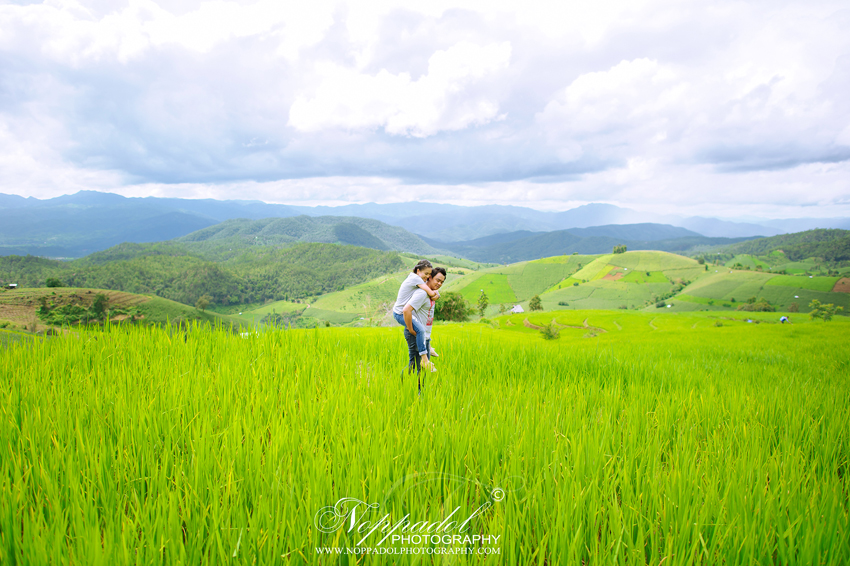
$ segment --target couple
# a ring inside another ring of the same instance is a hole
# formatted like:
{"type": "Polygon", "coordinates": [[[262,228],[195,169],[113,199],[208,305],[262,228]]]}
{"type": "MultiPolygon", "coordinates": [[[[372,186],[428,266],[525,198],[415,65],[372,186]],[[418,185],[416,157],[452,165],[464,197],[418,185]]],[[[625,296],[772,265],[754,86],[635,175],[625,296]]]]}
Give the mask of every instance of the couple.
{"type": "Polygon", "coordinates": [[[413,271],[402,284],[393,311],[396,321],[405,327],[404,336],[408,345],[409,355],[408,372],[415,370],[419,373],[421,366],[436,371],[430,362],[431,351],[430,340],[435,301],[439,296],[438,290],[446,280],[446,272],[444,268],[433,268],[428,260],[422,260],[414,267],[413,271]]]}

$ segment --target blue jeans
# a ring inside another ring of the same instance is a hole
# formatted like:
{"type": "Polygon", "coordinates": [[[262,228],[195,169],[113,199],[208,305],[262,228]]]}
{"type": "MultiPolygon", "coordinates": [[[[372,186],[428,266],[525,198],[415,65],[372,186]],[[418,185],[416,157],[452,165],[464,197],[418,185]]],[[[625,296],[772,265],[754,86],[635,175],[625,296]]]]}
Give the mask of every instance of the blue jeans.
{"type": "MultiPolygon", "coordinates": [[[[429,351],[425,344],[425,329],[416,318],[412,316],[412,325],[416,333],[415,340],[418,351],[420,355],[424,355],[429,354],[429,351]]],[[[406,329],[406,325],[403,314],[398,314],[393,311],[394,319],[406,329]]]]}
{"type": "MultiPolygon", "coordinates": [[[[404,336],[408,346],[409,356],[409,363],[407,369],[407,373],[410,374],[415,370],[418,381],[418,391],[420,396],[424,385],[425,377],[421,370],[421,359],[417,351],[416,337],[410,334],[406,327],[404,330],[404,336]]],[[[430,361],[430,340],[426,340],[426,347],[429,351],[428,358],[430,361]]],[[[404,378],[404,370],[402,370],[402,382],[404,378]]]]}

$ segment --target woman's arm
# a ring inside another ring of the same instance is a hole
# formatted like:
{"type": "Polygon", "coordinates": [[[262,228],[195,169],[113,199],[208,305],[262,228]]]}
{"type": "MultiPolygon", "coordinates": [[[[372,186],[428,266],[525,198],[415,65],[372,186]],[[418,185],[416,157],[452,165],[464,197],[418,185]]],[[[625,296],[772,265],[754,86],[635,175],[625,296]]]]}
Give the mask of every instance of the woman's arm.
{"type": "Polygon", "coordinates": [[[430,298],[435,300],[439,298],[439,296],[440,296],[438,292],[431,289],[427,284],[423,282],[423,283],[419,284],[418,287],[427,293],[430,298]]]}

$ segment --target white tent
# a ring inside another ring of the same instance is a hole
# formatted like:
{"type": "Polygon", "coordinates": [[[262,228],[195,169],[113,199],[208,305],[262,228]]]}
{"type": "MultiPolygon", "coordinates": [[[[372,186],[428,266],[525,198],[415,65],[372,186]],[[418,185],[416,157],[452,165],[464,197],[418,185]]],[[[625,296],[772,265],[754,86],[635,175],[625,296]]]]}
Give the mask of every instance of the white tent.
{"type": "Polygon", "coordinates": [[[512,313],[523,313],[524,311],[524,309],[520,306],[522,305],[515,305],[511,310],[512,313]]]}

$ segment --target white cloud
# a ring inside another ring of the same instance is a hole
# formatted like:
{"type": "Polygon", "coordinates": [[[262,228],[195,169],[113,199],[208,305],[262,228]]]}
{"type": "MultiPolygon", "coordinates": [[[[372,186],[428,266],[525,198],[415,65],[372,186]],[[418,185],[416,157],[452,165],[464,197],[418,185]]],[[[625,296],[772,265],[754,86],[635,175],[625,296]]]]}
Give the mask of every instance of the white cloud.
{"type": "Polygon", "coordinates": [[[484,124],[497,118],[499,109],[498,103],[485,97],[465,98],[461,96],[467,86],[479,79],[508,67],[512,47],[507,43],[479,46],[463,41],[447,49],[438,51],[430,57],[427,74],[414,82],[408,73],[393,74],[383,69],[373,77],[352,69],[330,64],[321,68],[321,82],[312,97],[298,96],[290,109],[289,125],[299,130],[310,132],[337,128],[349,130],[383,128],[389,134],[425,137],[447,130],[459,130],[472,125],[484,124]]]}
{"type": "Polygon", "coordinates": [[[293,198],[301,202],[397,201],[418,198],[415,186],[437,200],[471,203],[500,202],[548,207],[598,200],[628,205],[726,210],[728,206],[776,211],[849,202],[850,178],[850,12],[840,0],[745,2],[733,0],[603,0],[596,2],[437,0],[432,2],[321,0],[297,3],[274,0],[196,0],[172,3],[149,0],[48,0],[41,4],[0,4],[0,192],[48,196],[83,188],[209,194],[219,197],[293,198]]]}

